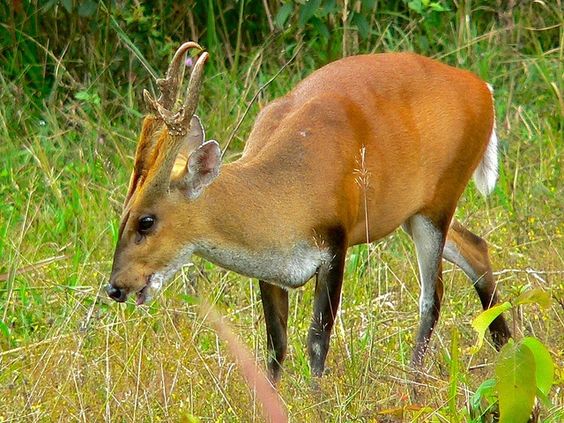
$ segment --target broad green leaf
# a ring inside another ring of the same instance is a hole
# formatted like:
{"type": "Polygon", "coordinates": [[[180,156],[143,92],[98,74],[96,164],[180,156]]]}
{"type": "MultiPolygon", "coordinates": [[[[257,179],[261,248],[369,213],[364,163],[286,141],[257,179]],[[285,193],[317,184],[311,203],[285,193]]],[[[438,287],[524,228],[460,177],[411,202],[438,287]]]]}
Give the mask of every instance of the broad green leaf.
{"type": "Polygon", "coordinates": [[[355,249],[349,254],[347,262],[347,273],[353,274],[355,272],[359,265],[360,259],[360,253],[355,249]]]}
{"type": "Polygon", "coordinates": [[[179,420],[188,423],[200,423],[201,421],[198,417],[188,413],[183,413],[185,414],[181,414],[181,419],[179,420]]]}
{"type": "Polygon", "coordinates": [[[537,391],[536,396],[539,401],[548,409],[549,409],[555,406],[554,405],[548,397],[542,392],[537,387],[537,391]]]}
{"type": "Polygon", "coordinates": [[[72,12],[73,4],[72,0],[61,0],[61,3],[67,12],[70,13],[72,12]]]}
{"type": "Polygon", "coordinates": [[[328,29],[326,24],[320,19],[316,17],[313,17],[311,21],[312,24],[316,31],[319,35],[321,39],[325,40],[329,40],[330,34],[329,29],[328,29]]]}
{"type": "Polygon", "coordinates": [[[408,3],[408,7],[412,10],[420,14],[424,13],[423,12],[423,6],[421,0],[413,0],[408,3]]]}
{"type": "Polygon", "coordinates": [[[470,400],[470,407],[474,410],[480,410],[482,398],[489,402],[495,394],[496,386],[496,380],[492,378],[493,379],[488,379],[483,382],[478,388],[470,400]]]}
{"type": "Polygon", "coordinates": [[[317,11],[321,4],[321,0],[308,0],[300,9],[300,15],[298,21],[299,28],[303,28],[314,15],[316,11],[317,11]]]}
{"type": "Polygon", "coordinates": [[[549,307],[551,300],[549,294],[545,291],[536,287],[535,289],[528,290],[523,293],[516,298],[513,302],[514,305],[519,305],[533,303],[537,304],[543,308],[549,307]]]}
{"type": "Polygon", "coordinates": [[[361,0],[362,7],[362,11],[366,11],[371,12],[373,11],[375,6],[376,6],[376,0],[361,0]]]}
{"type": "Polygon", "coordinates": [[[0,333],[2,333],[5,337],[8,341],[10,337],[10,331],[8,326],[1,320],[0,321],[0,333]]]}
{"type": "Polygon", "coordinates": [[[328,1],[324,1],[323,5],[318,15],[318,16],[322,17],[326,17],[328,15],[332,13],[335,13],[339,11],[339,8],[336,3],[336,0],[326,0],[328,1]]]}
{"type": "Polygon", "coordinates": [[[472,323],[472,327],[478,332],[478,338],[475,345],[472,350],[472,353],[479,351],[483,344],[485,333],[491,323],[494,320],[505,311],[509,310],[512,306],[510,302],[507,302],[494,306],[484,311],[474,319],[472,323]]]}
{"type": "Polygon", "coordinates": [[[534,401],[536,393],[535,372],[535,361],[534,356],[529,347],[521,343],[510,342],[501,349],[495,369],[496,384],[498,392],[500,415],[499,423],[526,423],[528,420],[534,405],[534,401]]]}
{"type": "Polygon", "coordinates": [[[554,380],[554,364],[550,354],[546,347],[538,339],[531,337],[525,337],[520,341],[530,349],[534,356],[536,373],[536,387],[547,397],[554,380]]]}
{"type": "Polygon", "coordinates": [[[186,303],[190,305],[196,305],[201,303],[201,301],[196,297],[186,294],[181,294],[180,296],[182,300],[186,303]]]}
{"type": "Polygon", "coordinates": [[[367,39],[370,34],[370,26],[365,16],[362,15],[358,13],[356,14],[355,14],[352,20],[352,24],[358,28],[359,35],[360,35],[362,39],[367,39]]]}
{"type": "Polygon", "coordinates": [[[99,105],[101,101],[100,98],[97,93],[91,93],[87,91],[80,91],[75,94],[75,99],[77,99],[93,105],[99,105]]]}
{"type": "Polygon", "coordinates": [[[43,4],[43,11],[46,11],[52,8],[58,1],[59,0],[49,0],[43,4]]]}
{"type": "Polygon", "coordinates": [[[88,17],[93,15],[96,11],[98,6],[96,2],[92,0],[86,0],[88,1],[84,1],[79,5],[78,10],[78,12],[79,16],[84,17],[88,17]]]}
{"type": "Polygon", "coordinates": [[[291,14],[293,10],[293,4],[290,2],[281,6],[276,15],[274,19],[274,23],[279,29],[283,29],[284,26],[286,22],[291,14]]]}
{"type": "Polygon", "coordinates": [[[429,4],[429,8],[434,11],[437,12],[444,12],[449,11],[449,9],[438,2],[433,2],[429,4]]]}

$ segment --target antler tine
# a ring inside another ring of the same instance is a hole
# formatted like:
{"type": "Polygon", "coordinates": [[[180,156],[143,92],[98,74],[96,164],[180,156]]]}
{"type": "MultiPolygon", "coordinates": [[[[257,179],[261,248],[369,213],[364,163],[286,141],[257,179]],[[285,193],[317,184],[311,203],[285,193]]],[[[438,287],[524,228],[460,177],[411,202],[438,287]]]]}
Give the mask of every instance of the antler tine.
{"type": "Polygon", "coordinates": [[[201,89],[203,79],[204,63],[208,60],[209,56],[208,52],[204,52],[197,61],[190,76],[190,78],[183,107],[185,115],[188,116],[188,120],[190,120],[195,112],[197,105],[199,96],[201,89]]]}
{"type": "Polygon", "coordinates": [[[170,63],[165,77],[156,81],[160,91],[160,95],[157,101],[150,95],[148,91],[144,90],[143,95],[148,107],[154,112],[159,114],[160,110],[166,110],[165,114],[168,118],[172,113],[171,108],[173,107],[176,100],[182,74],[183,74],[182,60],[186,52],[194,48],[200,50],[204,50],[198,43],[189,41],[182,44],[177,50],[170,63]]]}
{"type": "Polygon", "coordinates": [[[179,47],[172,60],[167,71],[165,79],[161,79],[157,80],[157,84],[160,88],[161,94],[158,101],[163,107],[169,110],[173,107],[176,100],[177,95],[182,72],[180,71],[181,67],[181,63],[186,52],[193,48],[200,50],[203,50],[199,44],[194,42],[186,42],[179,47]]]}

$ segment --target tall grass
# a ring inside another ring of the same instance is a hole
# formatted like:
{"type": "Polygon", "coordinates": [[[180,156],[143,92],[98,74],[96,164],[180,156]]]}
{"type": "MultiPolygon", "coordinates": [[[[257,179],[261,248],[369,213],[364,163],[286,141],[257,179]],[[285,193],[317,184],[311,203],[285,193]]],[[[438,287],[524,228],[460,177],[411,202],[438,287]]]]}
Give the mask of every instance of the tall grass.
{"type": "MultiPolygon", "coordinates": [[[[107,281],[120,213],[143,109],[140,92],[153,84],[151,73],[162,73],[173,50],[185,39],[198,38],[212,53],[199,112],[210,135],[224,142],[233,137],[224,159],[236,159],[260,107],[288,90],[305,75],[341,54],[411,50],[472,70],[496,87],[496,107],[501,150],[501,175],[495,193],[485,201],[470,184],[460,204],[457,217],[488,240],[502,297],[510,297],[528,285],[546,290],[555,300],[548,313],[522,312],[514,324],[519,331],[538,337],[549,347],[556,363],[564,362],[563,280],[562,129],[564,106],[562,83],[564,56],[561,2],[521,2],[512,9],[495,8],[485,1],[441,2],[449,11],[410,8],[406,2],[361,2],[360,8],[322,1],[314,11],[292,1],[283,21],[281,4],[273,1],[201,2],[192,8],[163,0],[144,7],[137,2],[95,4],[87,1],[15,2],[0,10],[0,370],[0,420],[144,420],[261,421],[260,408],[216,333],[199,317],[193,298],[204,293],[234,326],[261,364],[265,356],[265,332],[256,282],[218,268],[200,259],[184,269],[153,304],[144,308],[110,303],[101,289],[107,281]],[[296,54],[295,58],[255,97],[256,93],[296,54]]],[[[305,345],[312,301],[311,285],[291,294],[288,359],[279,392],[293,421],[364,421],[470,421],[465,405],[474,390],[492,373],[493,347],[471,356],[474,335],[469,324],[480,308],[472,287],[460,272],[446,265],[444,307],[426,362],[431,376],[424,382],[422,399],[414,406],[408,390],[416,382],[407,369],[417,318],[417,267],[411,241],[399,232],[374,245],[354,247],[348,257],[341,312],[337,320],[328,359],[331,373],[321,381],[319,390],[311,390],[305,345]]],[[[541,414],[547,422],[562,418],[562,371],[560,367],[551,407],[544,407],[541,414]]]]}

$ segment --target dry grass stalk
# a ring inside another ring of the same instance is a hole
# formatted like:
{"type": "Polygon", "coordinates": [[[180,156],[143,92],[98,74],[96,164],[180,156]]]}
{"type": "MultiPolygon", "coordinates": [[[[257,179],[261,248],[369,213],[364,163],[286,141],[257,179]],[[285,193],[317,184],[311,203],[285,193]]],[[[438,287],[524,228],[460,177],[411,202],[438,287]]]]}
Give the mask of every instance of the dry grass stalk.
{"type": "Polygon", "coordinates": [[[251,353],[233,331],[230,324],[214,309],[212,305],[206,302],[202,302],[200,309],[201,316],[210,323],[218,335],[226,344],[232,356],[236,359],[242,375],[250,389],[254,392],[258,400],[262,405],[262,411],[267,421],[274,422],[286,422],[288,419],[285,409],[278,394],[264,373],[257,365],[251,353]]]}

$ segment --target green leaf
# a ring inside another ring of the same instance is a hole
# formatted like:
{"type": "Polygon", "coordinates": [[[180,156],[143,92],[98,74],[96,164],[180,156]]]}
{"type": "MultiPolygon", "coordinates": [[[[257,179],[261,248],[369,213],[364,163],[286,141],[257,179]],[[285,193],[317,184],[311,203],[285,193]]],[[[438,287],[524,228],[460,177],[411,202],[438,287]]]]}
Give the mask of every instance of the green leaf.
{"type": "Polygon", "coordinates": [[[47,11],[51,9],[57,2],[59,0],[49,0],[43,4],[43,11],[47,11]]]}
{"type": "Polygon", "coordinates": [[[78,15],[82,17],[87,17],[91,16],[96,12],[97,8],[97,3],[91,0],[88,0],[81,3],[78,8],[78,15]]]}
{"type": "Polygon", "coordinates": [[[526,423],[528,420],[534,405],[534,401],[536,392],[535,373],[535,361],[534,356],[529,347],[521,343],[508,342],[501,350],[495,369],[496,384],[498,392],[500,415],[499,423],[526,423]]]}
{"type": "Polygon", "coordinates": [[[429,4],[429,8],[434,11],[439,12],[445,12],[450,10],[448,8],[443,6],[442,4],[437,2],[434,2],[429,4]]]}
{"type": "Polygon", "coordinates": [[[476,410],[480,410],[482,398],[488,402],[491,402],[495,395],[496,387],[496,380],[492,378],[484,381],[478,388],[470,400],[470,405],[471,409],[476,410]]]}
{"type": "Polygon", "coordinates": [[[101,101],[100,98],[97,93],[92,93],[82,90],[84,91],[80,91],[75,94],[75,99],[83,101],[87,103],[95,105],[99,105],[101,101]]]}
{"type": "Polygon", "coordinates": [[[201,302],[199,299],[199,298],[186,294],[181,294],[180,297],[184,302],[190,305],[197,305],[201,303],[201,302]]]}
{"type": "Polygon", "coordinates": [[[519,305],[533,303],[537,304],[543,308],[549,308],[551,301],[549,294],[545,291],[536,287],[535,289],[528,290],[523,293],[516,298],[513,302],[514,305],[519,305]]]}
{"type": "Polygon", "coordinates": [[[542,392],[537,387],[537,391],[536,395],[537,397],[544,406],[548,409],[549,409],[555,406],[554,405],[548,397],[542,392]]]}
{"type": "Polygon", "coordinates": [[[201,421],[198,417],[191,414],[185,414],[183,417],[186,419],[184,420],[188,422],[186,423],[200,423],[201,421]]]}
{"type": "Polygon", "coordinates": [[[534,357],[536,373],[536,387],[547,397],[554,380],[554,364],[548,350],[538,339],[531,337],[525,337],[520,341],[530,349],[534,357]]]}
{"type": "Polygon", "coordinates": [[[352,24],[358,28],[359,34],[360,35],[362,39],[367,39],[370,34],[370,26],[365,16],[362,15],[358,13],[356,14],[355,14],[352,20],[352,24]]]}
{"type": "Polygon", "coordinates": [[[512,306],[510,302],[506,302],[501,304],[494,306],[484,311],[474,319],[472,323],[472,327],[478,332],[478,338],[475,345],[472,350],[472,353],[475,353],[480,350],[483,344],[485,333],[491,323],[494,320],[505,311],[509,310],[512,306]]]}
{"type": "Polygon", "coordinates": [[[293,4],[290,2],[281,6],[276,15],[274,19],[274,23],[279,29],[283,29],[284,26],[286,22],[291,14],[293,10],[293,4]]]}
{"type": "Polygon", "coordinates": [[[81,100],[84,101],[88,101],[90,98],[90,94],[86,91],[80,91],[75,94],[75,99],[81,100]]]}
{"type": "Polygon", "coordinates": [[[300,8],[300,15],[298,20],[298,24],[300,28],[304,28],[308,22],[314,15],[316,11],[321,5],[321,0],[309,0],[300,8]]]}
{"type": "Polygon", "coordinates": [[[484,400],[487,404],[489,408],[497,401],[496,396],[496,386],[495,379],[485,379],[482,383],[478,388],[474,394],[470,399],[470,410],[482,414],[482,400],[484,400]]]}
{"type": "Polygon", "coordinates": [[[328,0],[324,2],[323,6],[319,15],[321,17],[325,17],[329,14],[338,12],[339,8],[336,3],[336,0],[328,0]]]}
{"type": "Polygon", "coordinates": [[[409,10],[410,9],[420,14],[424,13],[423,12],[423,8],[421,0],[413,0],[408,3],[409,10]]]}
{"type": "Polygon", "coordinates": [[[376,0],[361,0],[362,8],[363,11],[373,11],[375,6],[376,6],[376,0]]]}
{"type": "Polygon", "coordinates": [[[72,11],[73,5],[73,1],[71,0],[61,0],[61,3],[62,5],[68,13],[71,13],[72,11]]]}
{"type": "Polygon", "coordinates": [[[8,326],[1,320],[0,321],[0,333],[2,333],[8,341],[10,338],[10,331],[8,326]]]}
{"type": "Polygon", "coordinates": [[[351,251],[348,256],[347,265],[347,272],[351,274],[355,274],[354,273],[358,268],[360,264],[361,257],[360,256],[360,251],[358,246],[351,248],[351,251]]]}
{"type": "Polygon", "coordinates": [[[311,21],[312,24],[316,31],[319,35],[321,39],[325,41],[329,39],[330,35],[329,29],[328,28],[326,24],[320,19],[316,17],[314,17],[311,21]]]}

